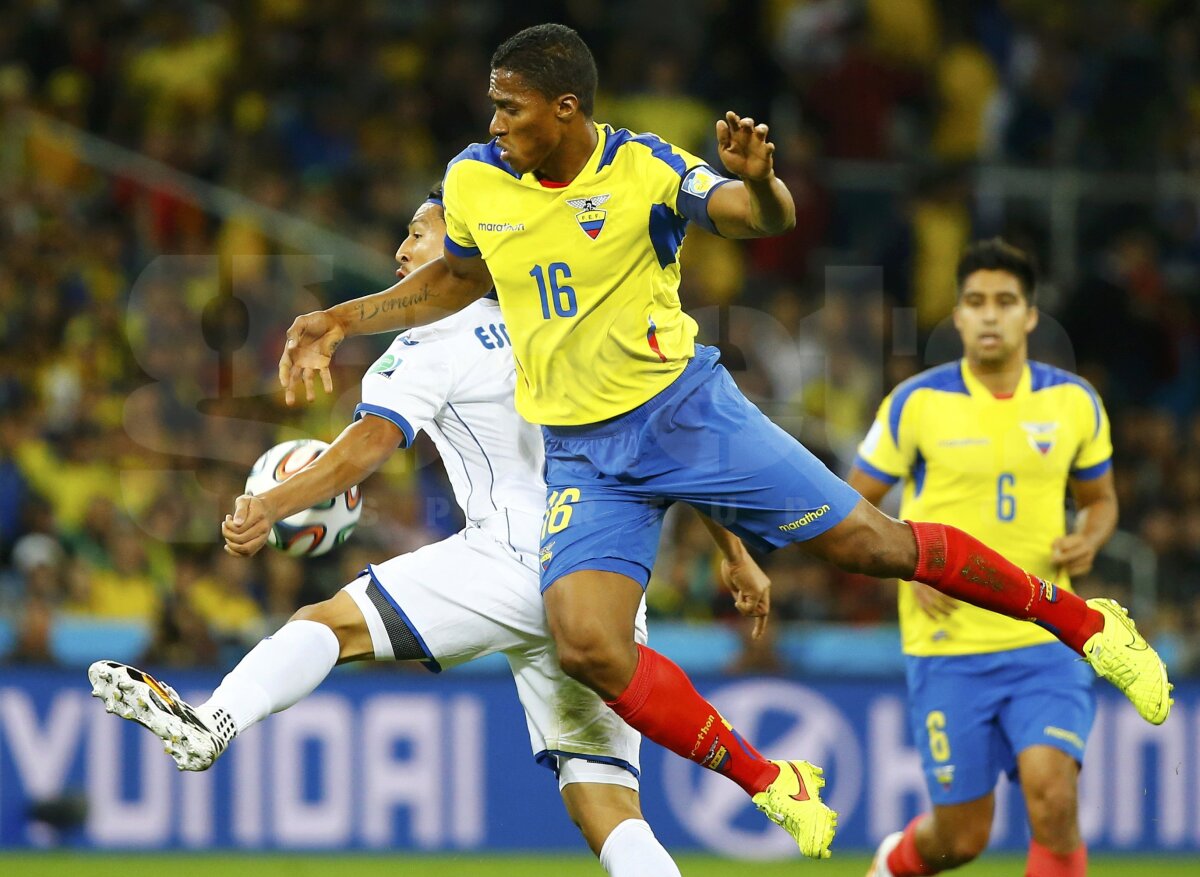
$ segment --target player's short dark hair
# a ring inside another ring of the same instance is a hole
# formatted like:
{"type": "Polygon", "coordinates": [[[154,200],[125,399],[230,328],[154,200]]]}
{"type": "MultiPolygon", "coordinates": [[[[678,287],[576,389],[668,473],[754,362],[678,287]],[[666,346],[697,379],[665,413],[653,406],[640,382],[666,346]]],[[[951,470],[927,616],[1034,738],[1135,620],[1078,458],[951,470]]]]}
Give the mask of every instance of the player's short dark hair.
{"type": "Polygon", "coordinates": [[[1007,272],[1017,278],[1023,295],[1028,305],[1036,305],[1037,267],[1031,255],[998,237],[972,243],[963,253],[957,265],[956,276],[960,296],[966,279],[978,270],[995,270],[1007,272]]]}
{"type": "Polygon", "coordinates": [[[440,206],[442,206],[444,202],[444,184],[440,182],[431,188],[426,198],[426,202],[433,202],[440,206]]]}
{"type": "Polygon", "coordinates": [[[491,59],[491,70],[504,69],[520,75],[527,84],[549,100],[566,93],[574,93],[579,100],[581,112],[589,118],[593,115],[598,76],[594,58],[589,48],[576,31],[566,25],[547,23],[526,28],[504,41],[496,50],[491,59]]]}

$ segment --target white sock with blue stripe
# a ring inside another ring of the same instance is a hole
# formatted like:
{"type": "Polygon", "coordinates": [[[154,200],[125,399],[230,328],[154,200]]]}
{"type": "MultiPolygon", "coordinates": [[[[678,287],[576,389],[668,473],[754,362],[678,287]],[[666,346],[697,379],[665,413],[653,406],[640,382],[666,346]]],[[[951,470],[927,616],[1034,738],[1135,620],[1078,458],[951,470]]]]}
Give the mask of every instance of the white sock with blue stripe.
{"type": "Polygon", "coordinates": [[[330,673],[340,653],[340,644],[332,629],[322,623],[306,620],[288,622],[273,635],[259,642],[225,677],[208,701],[195,710],[207,722],[217,710],[223,710],[232,718],[239,733],[271,714],[288,708],[313,691],[330,673]]]}
{"type": "Polygon", "coordinates": [[[658,841],[648,823],[639,819],[627,819],[616,826],[606,839],[600,852],[600,863],[611,877],[680,877],[680,871],[670,855],[658,841]]]}

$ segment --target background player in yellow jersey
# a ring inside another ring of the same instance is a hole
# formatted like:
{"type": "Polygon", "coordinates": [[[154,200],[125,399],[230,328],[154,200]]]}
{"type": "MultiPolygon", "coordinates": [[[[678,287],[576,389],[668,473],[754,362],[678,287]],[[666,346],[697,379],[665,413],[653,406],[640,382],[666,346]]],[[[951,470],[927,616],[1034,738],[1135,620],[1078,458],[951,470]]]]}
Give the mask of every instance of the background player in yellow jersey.
{"type": "Polygon", "coordinates": [[[290,329],[279,373],[291,399],[301,382],[311,397],[316,373],[330,390],[329,358],[345,335],[387,331],[428,322],[473,301],[495,286],[512,342],[517,371],[516,405],[523,417],[543,425],[548,496],[540,549],[544,603],[563,669],[601,695],[626,722],[654,741],[739,783],[766,816],[789,831],[807,856],[827,857],[837,818],[819,799],[820,771],[804,761],[768,761],[743,740],[671,661],[633,640],[633,624],[655,557],[663,515],[671,502],[688,502],[763,551],[801,542],[809,552],[858,573],[923,580],[953,596],[1021,618],[1038,619],[1055,626],[1064,640],[1125,691],[1149,720],[1161,723],[1169,708],[1165,668],[1151,649],[1128,647],[1132,623],[1046,586],[968,535],[944,524],[905,524],[883,515],[762,414],[738,390],[713,348],[695,345],[696,323],[679,308],[679,250],[689,221],[717,234],[742,238],[778,234],[794,226],[794,205],[786,186],[775,177],[767,127],[729,112],[716,126],[719,156],[733,180],[656,136],[613,129],[592,120],[597,73],[590,51],[573,29],[540,24],[505,40],[492,57],[489,95],[495,106],[489,143],[470,146],[449,164],[444,182],[447,231],[445,255],[386,291],[299,318],[290,329]]]}
{"type": "MultiPolygon", "coordinates": [[[[1070,575],[1085,573],[1117,524],[1108,419],[1095,390],[1074,374],[1028,359],[1027,338],[1037,324],[1035,269],[1026,254],[995,238],[970,246],[958,263],[959,297],[953,319],[964,346],[965,358],[928,370],[901,384],[885,399],[848,480],[867,499],[878,504],[896,482],[903,482],[902,517],[951,523],[983,540],[1058,589],[1070,588],[1070,575]],[[1077,509],[1073,531],[1067,534],[1064,501],[1068,485],[1077,509]]],[[[1079,767],[1094,715],[1093,674],[1047,630],[961,603],[917,582],[900,582],[899,611],[910,698],[910,721],[920,752],[934,811],[883,840],[870,873],[874,877],[932,874],[970,862],[986,848],[993,816],[994,786],[1001,770],[1019,778],[1033,831],[1026,874],[1032,877],[1083,877],[1087,855],[1078,829],[1076,792],[1079,767]]]]}

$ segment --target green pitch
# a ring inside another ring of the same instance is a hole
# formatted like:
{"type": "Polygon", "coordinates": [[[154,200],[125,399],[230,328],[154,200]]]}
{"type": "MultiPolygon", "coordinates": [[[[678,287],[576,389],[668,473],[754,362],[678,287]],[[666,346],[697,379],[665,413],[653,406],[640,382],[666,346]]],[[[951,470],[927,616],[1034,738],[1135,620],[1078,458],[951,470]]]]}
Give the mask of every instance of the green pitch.
{"type": "MultiPolygon", "coordinates": [[[[521,856],[332,856],[320,854],[267,856],[143,855],[98,855],[53,853],[33,855],[0,854],[0,873],[20,877],[124,877],[134,873],[158,874],[164,877],[403,877],[528,877],[532,874],[552,874],[556,877],[603,877],[604,872],[595,860],[583,857],[521,856]]],[[[799,877],[862,877],[868,865],[867,857],[847,855],[821,862],[799,860],[768,863],[734,862],[699,856],[680,856],[678,860],[684,877],[799,877]]],[[[1140,877],[1193,877],[1200,872],[1200,859],[1193,857],[1138,857],[1098,857],[1089,862],[1089,877],[1127,877],[1132,867],[1140,877]]],[[[1023,859],[1009,856],[991,856],[955,872],[970,877],[1009,877],[1023,873],[1023,859]]]]}

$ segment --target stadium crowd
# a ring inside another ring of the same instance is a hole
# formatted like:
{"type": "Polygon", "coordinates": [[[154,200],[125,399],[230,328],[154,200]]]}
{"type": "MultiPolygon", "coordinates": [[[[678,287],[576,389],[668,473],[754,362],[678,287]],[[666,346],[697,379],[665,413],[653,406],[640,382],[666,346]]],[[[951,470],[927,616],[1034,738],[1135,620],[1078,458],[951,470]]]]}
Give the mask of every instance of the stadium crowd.
{"type": "MultiPolygon", "coordinates": [[[[948,325],[956,254],[973,238],[999,233],[1036,254],[1045,268],[1044,321],[1032,355],[1076,368],[1098,388],[1111,413],[1122,528],[1156,556],[1157,612],[1143,623],[1178,673],[1200,669],[1200,199],[1162,181],[1200,170],[1200,16],[1193,4],[1163,0],[1040,3],[1035,0],[780,0],[732,3],[524,2],[519,12],[486,0],[328,5],[308,0],[209,3],[24,0],[0,8],[0,423],[0,614],[11,632],[0,661],[53,662],[53,624],[64,616],[134,619],[152,631],[145,660],[175,664],[225,664],[300,605],[331,593],[372,558],[416,547],[457,528],[453,498],[428,445],[399,456],[365,488],[365,518],[352,542],[326,558],[298,561],[270,551],[248,562],[221,553],[217,528],[256,456],[276,441],[307,435],[330,440],[353,411],[357,376],[381,346],[358,339],[342,348],[334,398],[308,410],[286,410],[274,379],[284,329],[293,315],[385,284],[289,251],[257,216],[196,203],[186,192],[97,166],[83,131],[389,254],[402,238],[409,214],[459,147],[484,138],[491,110],[484,91],[490,46],[527,23],[561,19],[581,31],[605,72],[597,119],[662,137],[713,158],[713,121],[728,107],[771,124],[781,174],[797,198],[796,231],[742,246],[693,231],[685,248],[683,297],[745,391],[842,474],[883,395],[902,378],[955,354],[948,325]],[[986,184],[985,169],[1024,167],[1037,180],[1146,181],[1127,197],[1058,193],[1051,207],[986,184]],[[1057,244],[1067,214],[1070,264],[1057,244]]],[[[769,559],[776,621],[893,623],[895,593],[787,551],[769,559]]],[[[711,543],[694,514],[675,513],[648,597],[655,617],[732,623],[737,613],[717,585],[711,543]]],[[[1130,565],[1110,556],[1078,588],[1129,600],[1130,565]]],[[[791,670],[767,644],[749,646],[737,669],[791,670]]]]}

